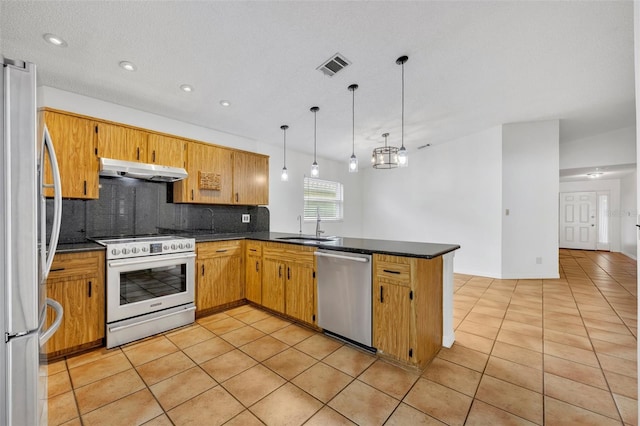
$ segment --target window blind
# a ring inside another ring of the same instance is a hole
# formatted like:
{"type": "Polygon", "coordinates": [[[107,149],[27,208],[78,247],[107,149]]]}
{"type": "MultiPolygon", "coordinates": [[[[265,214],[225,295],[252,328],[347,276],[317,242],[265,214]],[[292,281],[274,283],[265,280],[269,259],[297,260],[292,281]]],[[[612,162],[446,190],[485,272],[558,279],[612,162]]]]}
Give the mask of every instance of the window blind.
{"type": "Polygon", "coordinates": [[[343,185],[337,182],[306,177],[304,179],[304,220],[316,220],[318,210],[322,221],[337,221],[343,219],[343,185]]]}

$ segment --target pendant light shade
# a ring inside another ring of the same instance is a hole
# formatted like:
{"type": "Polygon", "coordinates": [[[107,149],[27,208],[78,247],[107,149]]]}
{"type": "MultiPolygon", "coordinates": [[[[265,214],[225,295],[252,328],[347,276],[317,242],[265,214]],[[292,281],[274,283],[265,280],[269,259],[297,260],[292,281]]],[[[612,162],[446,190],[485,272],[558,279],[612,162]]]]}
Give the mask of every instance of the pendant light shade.
{"type": "Polygon", "coordinates": [[[348,86],[348,90],[352,92],[352,154],[349,161],[349,173],[358,173],[358,160],[355,154],[355,92],[358,88],[358,84],[353,84],[348,86]]]}
{"type": "Polygon", "coordinates": [[[281,181],[285,182],[288,181],[288,172],[286,166],[286,130],[290,127],[287,125],[283,125],[279,127],[283,130],[283,166],[281,176],[281,181]]]}
{"type": "Polygon", "coordinates": [[[399,167],[408,167],[408,153],[404,145],[404,64],[407,62],[408,58],[407,56],[400,56],[396,61],[397,64],[401,65],[402,73],[402,91],[401,128],[401,146],[398,152],[398,163],[399,167]]]}
{"type": "Polygon", "coordinates": [[[311,177],[315,178],[319,177],[319,167],[317,163],[316,155],[317,147],[317,111],[319,111],[319,107],[315,106],[310,108],[310,111],[314,113],[314,161],[311,167],[311,177]]]}

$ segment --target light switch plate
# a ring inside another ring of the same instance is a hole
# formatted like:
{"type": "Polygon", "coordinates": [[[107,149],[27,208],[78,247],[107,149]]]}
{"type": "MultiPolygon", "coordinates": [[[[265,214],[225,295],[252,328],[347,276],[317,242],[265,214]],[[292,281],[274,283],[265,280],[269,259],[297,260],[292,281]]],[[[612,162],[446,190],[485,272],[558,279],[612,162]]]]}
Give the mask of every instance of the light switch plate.
{"type": "Polygon", "coordinates": [[[250,223],[250,214],[242,214],[242,223],[250,223]]]}

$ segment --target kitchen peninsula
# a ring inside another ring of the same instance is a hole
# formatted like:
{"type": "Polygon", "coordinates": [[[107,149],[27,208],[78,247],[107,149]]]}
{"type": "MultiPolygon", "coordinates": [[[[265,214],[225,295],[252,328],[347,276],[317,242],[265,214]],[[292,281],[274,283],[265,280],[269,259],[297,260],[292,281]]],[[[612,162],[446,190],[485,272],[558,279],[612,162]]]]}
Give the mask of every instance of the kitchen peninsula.
{"type": "MultiPolygon", "coordinates": [[[[373,289],[373,342],[380,355],[417,368],[424,368],[442,346],[451,347],[454,341],[453,318],[453,254],[460,246],[452,244],[424,243],[337,237],[315,241],[310,237],[302,240],[298,234],[259,232],[221,234],[173,230],[176,234],[196,239],[197,271],[204,271],[205,263],[217,258],[215,278],[197,274],[196,293],[199,316],[203,316],[247,302],[257,305],[317,329],[317,300],[316,261],[313,254],[317,249],[373,255],[372,285],[373,289]],[[229,285],[239,287],[235,289],[220,291],[219,287],[229,285]],[[290,270],[297,271],[286,280],[290,270]],[[203,306],[201,301],[208,301],[209,306],[203,306]],[[223,293],[226,298],[215,301],[223,293]],[[211,294],[204,296],[209,289],[211,294]]],[[[62,245],[58,251],[62,253],[97,250],[103,247],[88,243],[62,245]]]]}

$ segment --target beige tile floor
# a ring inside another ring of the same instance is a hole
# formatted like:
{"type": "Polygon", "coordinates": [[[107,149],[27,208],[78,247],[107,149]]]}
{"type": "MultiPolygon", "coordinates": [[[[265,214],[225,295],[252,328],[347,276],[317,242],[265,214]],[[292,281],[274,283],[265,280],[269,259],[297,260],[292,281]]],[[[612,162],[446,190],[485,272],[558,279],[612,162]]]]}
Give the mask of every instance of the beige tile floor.
{"type": "Polygon", "coordinates": [[[54,425],[221,425],[351,425],[433,425],[531,425],[604,425],[637,424],[637,372],[636,263],[620,254],[561,250],[561,278],[556,280],[500,280],[456,274],[455,310],[456,342],[451,349],[443,349],[422,374],[406,371],[339,342],[247,305],[199,320],[191,326],[111,350],[101,349],[49,364],[49,424],[54,425]]]}

